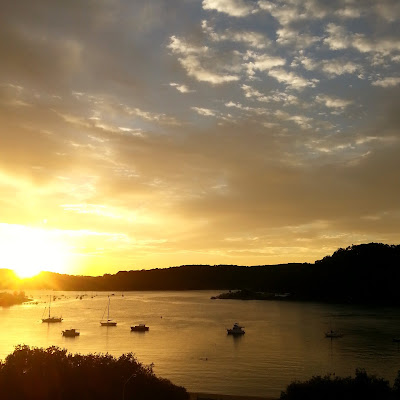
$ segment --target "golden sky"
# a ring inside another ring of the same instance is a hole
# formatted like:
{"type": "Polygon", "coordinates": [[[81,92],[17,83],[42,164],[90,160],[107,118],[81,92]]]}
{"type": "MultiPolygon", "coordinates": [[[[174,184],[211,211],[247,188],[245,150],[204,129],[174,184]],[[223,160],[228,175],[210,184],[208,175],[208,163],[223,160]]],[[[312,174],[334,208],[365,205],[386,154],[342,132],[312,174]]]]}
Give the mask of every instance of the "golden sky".
{"type": "Polygon", "coordinates": [[[316,261],[340,247],[372,241],[397,244],[400,225],[400,112],[400,3],[396,0],[303,0],[153,0],[149,2],[130,0],[20,0],[0,5],[0,268],[14,268],[22,274],[45,270],[77,274],[99,275],[123,270],[164,267],[186,264],[227,264],[250,265],[316,261]]]}

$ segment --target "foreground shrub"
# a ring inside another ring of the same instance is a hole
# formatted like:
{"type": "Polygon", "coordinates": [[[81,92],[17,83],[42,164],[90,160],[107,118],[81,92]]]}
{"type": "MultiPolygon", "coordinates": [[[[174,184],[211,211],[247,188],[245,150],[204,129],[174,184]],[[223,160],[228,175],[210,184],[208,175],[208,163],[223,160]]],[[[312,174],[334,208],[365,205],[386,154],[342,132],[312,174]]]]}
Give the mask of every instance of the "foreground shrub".
{"type": "Polygon", "coordinates": [[[369,375],[363,370],[356,370],[355,377],[347,377],[343,378],[330,375],[313,377],[309,380],[304,382],[294,382],[288,385],[286,391],[281,393],[280,399],[283,400],[374,400],[394,400],[400,399],[400,392],[398,387],[400,383],[400,371],[392,389],[388,381],[382,378],[379,378],[374,375],[369,375]]]}
{"type": "Polygon", "coordinates": [[[123,399],[148,399],[183,400],[189,398],[186,390],[173,384],[169,380],[157,378],[153,372],[152,366],[145,366],[138,362],[132,353],[125,354],[118,358],[112,356],[108,354],[90,354],[86,355],[76,354],[67,354],[67,350],[53,346],[46,349],[40,348],[31,348],[25,345],[18,345],[13,353],[7,356],[5,362],[0,365],[0,396],[2,400],[35,400],[94,399],[98,400],[123,399]]]}

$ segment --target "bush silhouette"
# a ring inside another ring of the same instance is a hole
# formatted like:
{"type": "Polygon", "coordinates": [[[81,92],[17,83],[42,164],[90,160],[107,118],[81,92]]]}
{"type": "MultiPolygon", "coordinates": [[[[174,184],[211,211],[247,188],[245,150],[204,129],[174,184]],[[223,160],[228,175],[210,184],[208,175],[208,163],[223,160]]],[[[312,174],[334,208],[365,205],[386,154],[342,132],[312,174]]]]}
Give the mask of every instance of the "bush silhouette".
{"type": "Polygon", "coordinates": [[[99,400],[108,399],[148,399],[183,400],[189,398],[186,390],[173,384],[169,380],[157,378],[153,372],[152,366],[145,366],[138,362],[132,353],[124,354],[117,359],[109,354],[68,354],[66,350],[54,346],[47,349],[18,345],[12,353],[6,357],[5,362],[0,365],[0,396],[2,400],[35,400],[94,399],[99,400]]]}
{"type": "MultiPolygon", "coordinates": [[[[350,377],[341,378],[330,375],[313,377],[309,380],[304,382],[291,382],[285,391],[281,393],[281,400],[369,400],[395,400],[400,399],[400,393],[395,381],[393,388],[391,388],[388,381],[382,378],[379,378],[374,375],[369,375],[362,369],[357,369],[354,378],[350,377]]],[[[400,382],[400,373],[396,381],[400,382]]]]}

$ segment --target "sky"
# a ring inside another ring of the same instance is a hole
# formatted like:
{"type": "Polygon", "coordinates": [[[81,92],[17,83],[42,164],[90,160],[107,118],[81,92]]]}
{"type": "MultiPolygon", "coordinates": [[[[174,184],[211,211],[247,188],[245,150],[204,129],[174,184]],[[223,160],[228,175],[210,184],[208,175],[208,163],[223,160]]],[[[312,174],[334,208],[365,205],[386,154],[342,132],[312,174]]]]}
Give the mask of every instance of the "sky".
{"type": "Polygon", "coordinates": [[[41,269],[80,275],[100,275],[121,270],[160,268],[188,264],[212,264],[260,265],[294,262],[313,262],[344,246],[373,242],[399,244],[400,220],[400,6],[399,0],[231,0],[20,0],[0,5],[0,268],[12,268],[27,276],[41,269]]]}

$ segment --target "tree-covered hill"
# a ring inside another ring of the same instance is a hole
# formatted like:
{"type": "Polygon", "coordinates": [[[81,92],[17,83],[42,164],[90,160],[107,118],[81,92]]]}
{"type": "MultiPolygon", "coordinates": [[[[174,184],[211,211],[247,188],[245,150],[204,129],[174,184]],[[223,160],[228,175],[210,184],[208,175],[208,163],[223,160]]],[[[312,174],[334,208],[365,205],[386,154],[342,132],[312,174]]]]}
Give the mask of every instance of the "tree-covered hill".
{"type": "Polygon", "coordinates": [[[161,269],[126,271],[121,271],[114,275],[108,274],[96,277],[90,276],[75,276],[44,272],[38,276],[18,282],[18,287],[26,289],[32,288],[66,290],[92,291],[96,290],[119,291],[142,290],[225,290],[246,289],[274,293],[291,293],[290,299],[383,304],[400,304],[400,245],[390,245],[375,243],[370,243],[341,248],[313,264],[306,263],[254,266],[249,267],[232,265],[188,265],[161,269]]]}

